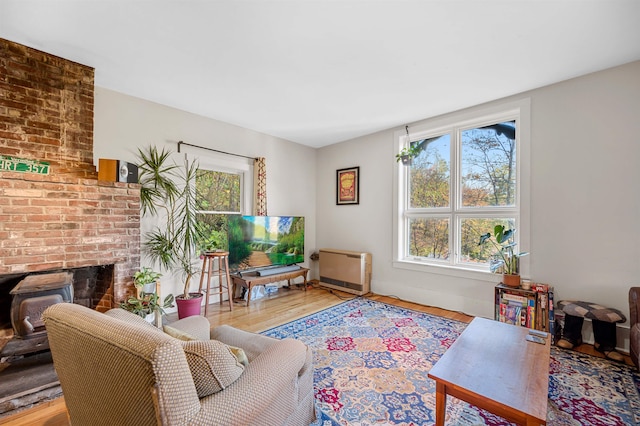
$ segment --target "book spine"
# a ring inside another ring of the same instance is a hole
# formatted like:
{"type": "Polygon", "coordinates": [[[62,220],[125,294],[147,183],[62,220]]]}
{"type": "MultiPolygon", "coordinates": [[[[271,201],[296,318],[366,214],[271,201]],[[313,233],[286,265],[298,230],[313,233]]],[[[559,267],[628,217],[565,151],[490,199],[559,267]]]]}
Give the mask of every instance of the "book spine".
{"type": "Polygon", "coordinates": [[[540,294],[536,293],[535,298],[535,314],[536,320],[534,329],[541,330],[541,323],[540,325],[541,319],[540,321],[541,315],[541,310],[539,300],[539,295],[540,294]]]}
{"type": "Polygon", "coordinates": [[[521,304],[526,304],[527,302],[527,297],[525,296],[515,295],[507,293],[503,293],[503,299],[523,303],[521,304]]]}
{"type": "Polygon", "coordinates": [[[509,324],[516,325],[521,325],[521,307],[512,305],[505,305],[505,322],[509,324]]]}
{"type": "Polygon", "coordinates": [[[548,293],[548,298],[549,304],[548,308],[549,314],[549,331],[551,335],[552,343],[555,343],[555,324],[554,301],[554,294],[552,289],[548,293]]]}
{"type": "Polygon", "coordinates": [[[531,298],[527,307],[527,312],[528,316],[527,325],[528,328],[535,328],[536,323],[535,320],[535,309],[536,311],[535,303],[535,299],[531,298]]]}
{"type": "Polygon", "coordinates": [[[542,315],[541,320],[542,331],[549,331],[549,324],[548,301],[548,294],[546,293],[541,293],[540,297],[541,315],[542,315]]]}

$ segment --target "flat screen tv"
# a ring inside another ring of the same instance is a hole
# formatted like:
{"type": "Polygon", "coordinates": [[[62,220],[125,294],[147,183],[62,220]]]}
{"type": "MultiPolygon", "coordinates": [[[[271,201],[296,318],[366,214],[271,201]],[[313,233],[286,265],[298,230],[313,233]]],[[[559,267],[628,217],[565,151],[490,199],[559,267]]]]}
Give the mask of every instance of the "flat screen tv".
{"type": "Polygon", "coordinates": [[[237,271],[252,269],[258,269],[277,265],[282,266],[304,262],[304,217],[286,216],[251,216],[231,215],[228,221],[228,245],[230,269],[237,271]]]}

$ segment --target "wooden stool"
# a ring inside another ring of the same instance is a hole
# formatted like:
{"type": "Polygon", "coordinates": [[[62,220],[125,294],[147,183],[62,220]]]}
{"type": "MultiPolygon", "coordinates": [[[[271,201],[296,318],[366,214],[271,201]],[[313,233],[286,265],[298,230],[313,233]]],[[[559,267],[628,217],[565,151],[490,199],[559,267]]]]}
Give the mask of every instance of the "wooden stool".
{"type": "Polygon", "coordinates": [[[204,314],[206,317],[208,313],[209,299],[210,294],[218,294],[220,299],[220,304],[223,304],[223,299],[224,289],[227,289],[229,306],[231,311],[233,310],[233,303],[231,289],[231,281],[229,273],[228,258],[229,252],[209,252],[204,254],[199,290],[202,293],[205,271],[207,274],[206,294],[205,301],[204,314]],[[211,293],[211,281],[214,272],[218,274],[218,281],[217,290],[211,293]],[[214,270],[214,261],[216,258],[218,262],[218,268],[214,270]],[[227,281],[223,282],[223,277],[227,281]]]}

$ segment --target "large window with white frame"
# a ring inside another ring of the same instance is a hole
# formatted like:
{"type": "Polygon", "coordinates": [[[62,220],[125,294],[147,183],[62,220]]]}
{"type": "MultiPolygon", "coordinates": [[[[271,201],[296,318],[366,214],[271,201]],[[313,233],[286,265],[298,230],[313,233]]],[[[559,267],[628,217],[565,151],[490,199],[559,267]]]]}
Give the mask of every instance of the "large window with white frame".
{"type": "Polygon", "coordinates": [[[240,214],[249,214],[252,190],[252,169],[250,164],[242,162],[226,162],[200,159],[195,182],[198,213],[197,218],[200,226],[204,227],[207,237],[198,250],[205,251],[216,249],[228,250],[227,225],[227,219],[229,215],[240,214]]]}
{"type": "MultiPolygon", "coordinates": [[[[528,137],[523,137],[522,127],[528,128],[528,121],[523,125],[523,115],[520,107],[502,112],[458,120],[452,119],[443,125],[418,127],[409,133],[396,135],[398,150],[404,147],[416,147],[417,154],[409,165],[398,165],[395,264],[402,267],[402,263],[471,271],[488,271],[492,253],[490,245],[478,245],[480,236],[492,230],[497,223],[519,231],[523,222],[523,180],[527,180],[527,173],[522,172],[522,166],[528,163],[528,137]]],[[[521,235],[517,232],[516,241],[522,241],[521,235]]],[[[528,234],[528,222],[524,226],[528,234]]]]}

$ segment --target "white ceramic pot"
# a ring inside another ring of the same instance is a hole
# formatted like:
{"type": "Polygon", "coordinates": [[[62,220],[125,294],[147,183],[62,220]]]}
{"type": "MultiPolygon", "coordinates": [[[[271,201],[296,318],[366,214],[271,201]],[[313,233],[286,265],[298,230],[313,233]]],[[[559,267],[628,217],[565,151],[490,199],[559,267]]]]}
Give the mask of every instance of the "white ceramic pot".
{"type": "Polygon", "coordinates": [[[157,283],[154,282],[150,283],[143,285],[142,290],[142,292],[148,294],[155,293],[156,288],[156,284],[157,283]]]}

